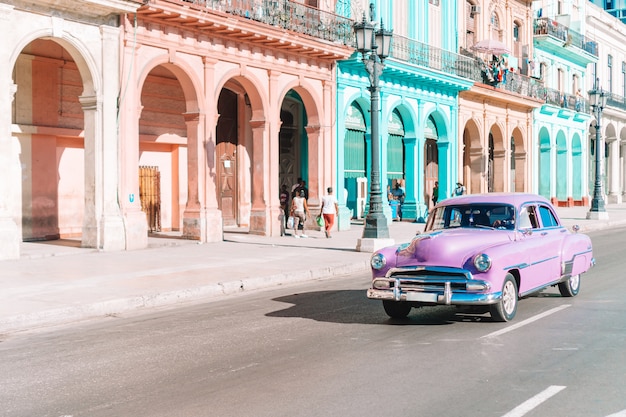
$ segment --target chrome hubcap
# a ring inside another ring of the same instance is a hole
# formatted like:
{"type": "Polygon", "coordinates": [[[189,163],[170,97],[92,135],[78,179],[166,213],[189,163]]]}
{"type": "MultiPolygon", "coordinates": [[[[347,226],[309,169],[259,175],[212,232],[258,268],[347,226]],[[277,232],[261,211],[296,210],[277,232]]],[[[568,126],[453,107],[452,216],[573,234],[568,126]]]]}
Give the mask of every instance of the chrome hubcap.
{"type": "Polygon", "coordinates": [[[516,301],[516,296],[513,283],[511,281],[507,281],[503,289],[502,301],[505,312],[509,314],[514,310],[516,301]]]}
{"type": "Polygon", "coordinates": [[[580,284],[580,275],[576,275],[571,277],[570,276],[569,282],[570,288],[575,291],[576,290],[577,290],[580,284]]]}

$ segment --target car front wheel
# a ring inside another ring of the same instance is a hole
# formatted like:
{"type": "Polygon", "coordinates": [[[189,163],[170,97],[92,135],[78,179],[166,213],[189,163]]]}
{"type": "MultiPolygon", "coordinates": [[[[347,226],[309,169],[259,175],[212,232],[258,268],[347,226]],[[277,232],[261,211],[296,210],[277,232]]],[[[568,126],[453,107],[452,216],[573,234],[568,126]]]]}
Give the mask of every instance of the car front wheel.
{"type": "Polygon", "coordinates": [[[571,276],[567,281],[558,284],[560,294],[564,297],[571,297],[575,296],[579,293],[580,287],[580,274],[571,276]]]}
{"type": "Polygon", "coordinates": [[[399,319],[406,318],[411,310],[411,305],[405,302],[400,302],[387,300],[383,300],[383,306],[386,313],[389,317],[399,319]]]}
{"type": "Polygon", "coordinates": [[[505,278],[502,290],[502,295],[499,302],[490,306],[490,312],[491,316],[494,321],[505,322],[512,320],[516,314],[518,298],[517,284],[512,274],[508,273],[505,278]]]}

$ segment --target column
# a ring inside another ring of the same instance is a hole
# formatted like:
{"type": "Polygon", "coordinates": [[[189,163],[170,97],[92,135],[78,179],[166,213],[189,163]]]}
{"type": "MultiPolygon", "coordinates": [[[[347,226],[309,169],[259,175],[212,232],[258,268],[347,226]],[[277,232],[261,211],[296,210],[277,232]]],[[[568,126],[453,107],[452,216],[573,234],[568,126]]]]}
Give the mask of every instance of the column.
{"type": "MultiPolygon", "coordinates": [[[[3,169],[3,179],[0,183],[0,260],[18,259],[20,255],[20,244],[22,239],[21,226],[21,167],[19,157],[19,142],[17,138],[12,136],[10,128],[12,124],[12,104],[17,87],[10,78],[11,71],[6,70],[1,73],[7,75],[0,80],[0,126],[5,126],[0,132],[0,165],[3,169]]],[[[4,52],[0,51],[0,56],[10,53],[10,48],[5,48],[4,52]]],[[[4,66],[10,60],[2,60],[4,66]]]]}
{"type": "Polygon", "coordinates": [[[201,242],[207,242],[206,229],[207,231],[206,218],[200,202],[202,194],[204,197],[203,182],[205,174],[204,163],[202,163],[204,154],[204,143],[199,139],[200,113],[185,113],[184,116],[187,129],[188,161],[188,197],[183,215],[183,237],[187,239],[198,240],[201,242]]]}
{"type": "Polygon", "coordinates": [[[622,197],[620,187],[620,169],[621,165],[620,160],[620,143],[616,138],[607,142],[609,150],[609,160],[606,175],[608,175],[607,182],[608,180],[608,190],[607,203],[621,203],[622,197]]]}
{"type": "Polygon", "coordinates": [[[270,215],[270,211],[268,206],[264,197],[264,191],[268,175],[266,171],[267,163],[266,165],[267,156],[266,141],[264,140],[266,124],[264,120],[259,121],[251,121],[250,124],[252,132],[252,181],[251,185],[252,203],[250,223],[250,233],[258,234],[267,236],[270,231],[269,219],[270,215]]]}

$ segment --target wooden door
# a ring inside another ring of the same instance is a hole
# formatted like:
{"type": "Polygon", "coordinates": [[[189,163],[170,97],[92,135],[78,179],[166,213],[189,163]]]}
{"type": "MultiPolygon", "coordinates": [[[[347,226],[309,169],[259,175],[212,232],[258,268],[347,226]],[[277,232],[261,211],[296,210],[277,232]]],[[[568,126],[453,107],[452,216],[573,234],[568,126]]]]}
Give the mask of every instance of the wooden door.
{"type": "Polygon", "coordinates": [[[218,186],[219,198],[218,200],[219,208],[222,212],[224,226],[238,226],[236,211],[238,205],[237,198],[237,186],[236,175],[237,171],[236,166],[236,145],[229,142],[217,143],[217,154],[219,157],[219,163],[217,167],[217,172],[219,181],[218,186]]]}
{"type": "MultiPolygon", "coordinates": [[[[437,141],[433,139],[427,139],[425,144],[424,155],[425,160],[424,163],[424,192],[425,204],[430,208],[432,204],[432,190],[438,180],[438,154],[437,141]]],[[[442,200],[447,196],[443,195],[440,195],[438,200],[442,200]]]]}
{"type": "Polygon", "coordinates": [[[154,166],[139,166],[140,178],[140,199],[142,211],[146,214],[148,224],[150,232],[157,232],[161,231],[161,206],[160,183],[160,172],[158,167],[154,166]]]}

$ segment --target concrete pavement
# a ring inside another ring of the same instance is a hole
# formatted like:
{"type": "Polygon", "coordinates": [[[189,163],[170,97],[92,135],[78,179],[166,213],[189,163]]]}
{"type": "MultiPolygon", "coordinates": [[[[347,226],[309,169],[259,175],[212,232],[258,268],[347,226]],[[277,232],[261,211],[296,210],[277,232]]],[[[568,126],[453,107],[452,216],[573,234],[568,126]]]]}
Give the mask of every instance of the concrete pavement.
{"type": "MultiPolygon", "coordinates": [[[[214,298],[301,281],[338,277],[352,273],[369,271],[369,253],[355,251],[357,240],[362,236],[363,225],[353,224],[349,231],[335,232],[330,240],[320,231],[307,231],[308,239],[298,239],[288,236],[271,238],[226,231],[223,242],[202,244],[165,235],[150,237],[148,249],[119,252],[103,252],[80,248],[78,241],[68,240],[22,244],[20,260],[0,262],[0,337],[4,334],[145,309],[214,298]]],[[[558,208],[560,219],[568,227],[578,224],[583,232],[626,226],[626,204],[607,205],[609,220],[586,220],[588,207],[558,208]]],[[[424,227],[423,223],[393,222],[389,228],[391,237],[397,243],[407,241],[424,227]]]]}

